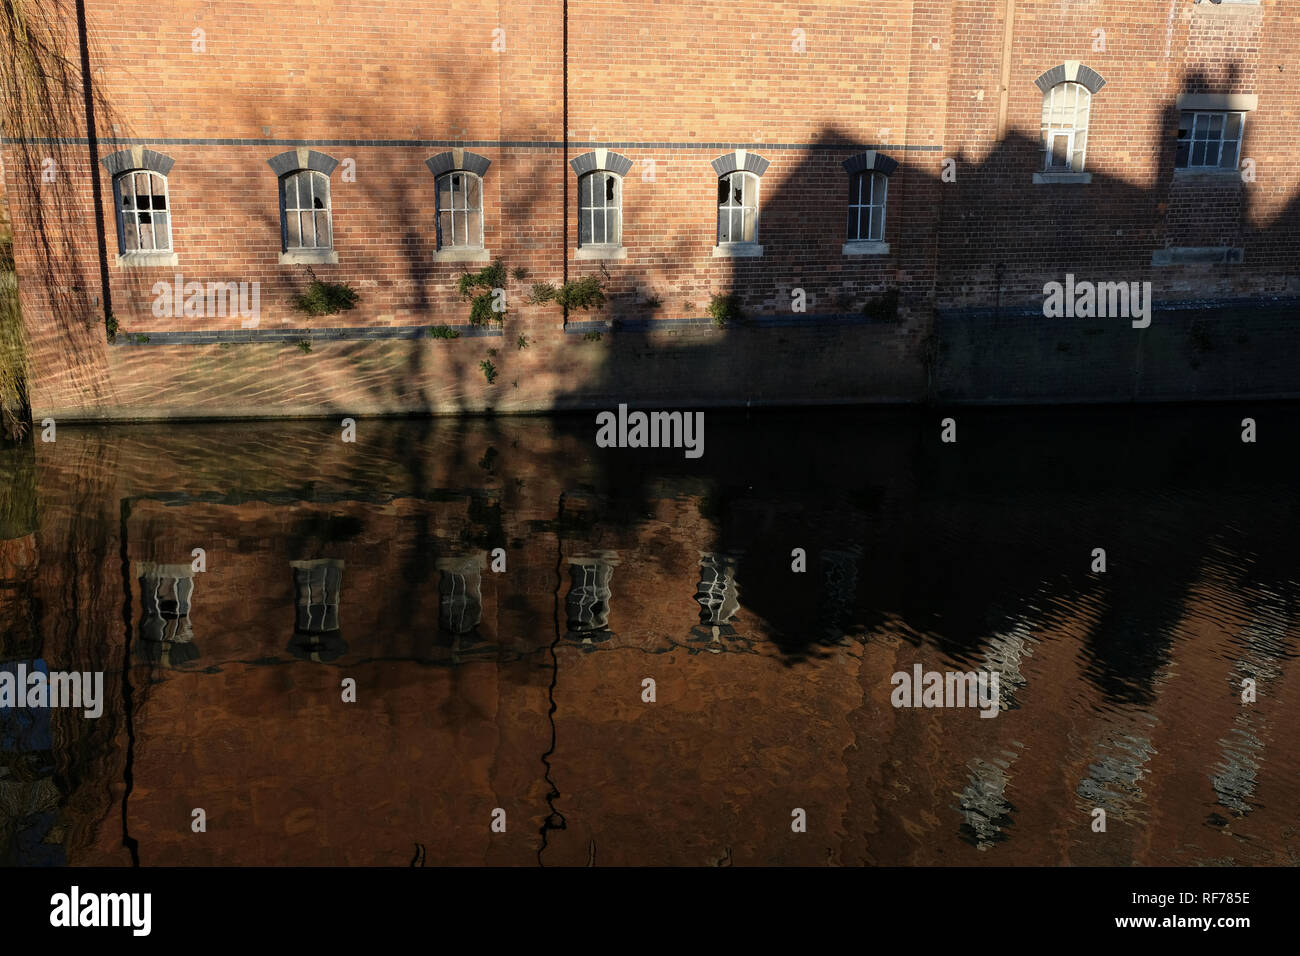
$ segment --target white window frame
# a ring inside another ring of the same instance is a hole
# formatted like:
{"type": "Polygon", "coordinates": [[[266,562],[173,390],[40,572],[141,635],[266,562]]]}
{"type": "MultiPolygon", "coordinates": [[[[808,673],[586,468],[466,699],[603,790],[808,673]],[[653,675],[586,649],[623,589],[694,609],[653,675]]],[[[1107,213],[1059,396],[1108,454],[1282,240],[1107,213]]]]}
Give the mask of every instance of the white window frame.
{"type": "Polygon", "coordinates": [[[484,250],[483,193],[483,180],[479,175],[467,170],[451,170],[439,175],[435,182],[435,223],[438,249],[476,252],[484,250]],[[471,213],[477,213],[477,235],[471,235],[467,224],[465,229],[466,241],[462,243],[456,242],[456,226],[458,219],[468,222],[471,213]],[[468,203],[469,182],[471,178],[477,185],[478,207],[470,207],[468,203]],[[443,182],[450,179],[451,209],[442,208],[443,182]],[[443,214],[450,215],[452,226],[452,235],[449,241],[443,228],[443,214]],[[461,188],[456,190],[456,177],[463,177],[461,188]],[[461,196],[461,205],[457,203],[457,196],[461,196]]]}
{"type": "Polygon", "coordinates": [[[848,208],[847,243],[874,242],[884,242],[887,202],[888,176],[879,171],[867,169],[853,173],[850,180],[850,192],[848,208]],[[862,201],[862,183],[870,181],[870,186],[867,190],[867,202],[862,201]],[[862,220],[865,215],[868,225],[865,234],[862,227],[862,220]],[[874,228],[878,217],[879,229],[874,228]]]}
{"type": "Polygon", "coordinates": [[[761,177],[750,171],[741,169],[728,172],[718,178],[719,184],[732,181],[738,177],[743,177],[752,184],[754,202],[750,205],[744,202],[744,192],[740,204],[734,202],[734,189],[728,188],[725,202],[716,204],[717,216],[715,221],[717,246],[721,248],[734,247],[757,247],[760,240],[761,197],[760,188],[761,177]],[[745,213],[752,211],[753,221],[753,239],[723,238],[723,211],[727,212],[728,231],[729,235],[732,211],[741,209],[741,236],[744,234],[745,213]]]}
{"type": "Polygon", "coordinates": [[[1178,138],[1175,157],[1175,169],[1193,172],[1212,172],[1237,173],[1240,167],[1240,158],[1246,123],[1246,112],[1238,110],[1184,110],[1179,118],[1180,133],[1184,126],[1183,116],[1190,114],[1192,121],[1186,124],[1187,136],[1178,138]],[[1193,164],[1198,132],[1204,124],[1207,128],[1215,116],[1221,119],[1217,140],[1207,137],[1201,141],[1207,144],[1206,159],[1210,153],[1209,145],[1214,145],[1215,163],[1193,164]],[[1231,116],[1239,118],[1239,125],[1235,140],[1227,138],[1226,134],[1231,116]],[[1224,147],[1233,143],[1234,152],[1232,166],[1222,166],[1224,147]],[[1186,164],[1178,165],[1177,154],[1185,144],[1187,151],[1186,164]]]}
{"type": "Polygon", "coordinates": [[[330,177],[320,170],[303,168],[293,170],[280,177],[279,185],[281,206],[282,249],[285,254],[303,253],[307,254],[332,252],[334,248],[334,229],[332,219],[332,191],[330,187],[330,177]],[[319,209],[313,205],[303,206],[301,192],[297,185],[302,174],[308,174],[308,181],[312,184],[310,202],[317,199],[317,183],[324,183],[324,206],[319,209]],[[321,246],[317,241],[319,237],[316,225],[316,214],[324,211],[329,231],[329,243],[321,246]],[[313,245],[302,244],[302,213],[311,213],[313,225],[313,245]],[[288,225],[290,214],[295,215],[298,226],[298,244],[290,245],[288,225]],[[295,184],[294,205],[289,204],[288,183],[292,180],[295,184]]]}
{"type": "Polygon", "coordinates": [[[1042,171],[1046,173],[1083,173],[1086,168],[1087,139],[1090,122],[1092,91],[1078,81],[1066,81],[1053,86],[1044,94],[1041,125],[1040,149],[1043,153],[1042,171]],[[1053,148],[1055,140],[1066,137],[1066,165],[1054,167],[1052,160],[1055,153],[1053,148]],[[1072,106],[1061,101],[1072,92],[1075,97],[1072,106]],[[1079,134],[1083,134],[1083,147],[1076,151],[1079,134]],[[1061,107],[1062,120],[1058,120],[1058,102],[1061,107]],[[1069,112],[1068,122],[1063,121],[1069,112]]]}
{"type": "Polygon", "coordinates": [[[174,252],[172,242],[172,226],[173,212],[170,199],[168,177],[159,171],[145,168],[136,168],[119,173],[113,180],[119,242],[119,254],[124,257],[160,254],[166,255],[174,252]],[[140,210],[136,176],[156,177],[162,182],[164,205],[162,210],[140,210]],[[147,250],[140,245],[140,217],[142,212],[149,216],[150,233],[153,237],[154,247],[147,250]],[[165,214],[166,229],[165,246],[159,245],[158,240],[156,214],[160,211],[165,214]],[[135,226],[136,248],[128,248],[126,227],[129,220],[135,226]],[[133,208],[128,210],[125,203],[126,195],[123,188],[124,183],[129,183],[133,208]]]}
{"type": "Polygon", "coordinates": [[[578,248],[612,250],[621,248],[623,244],[622,223],[623,176],[608,170],[597,169],[582,174],[578,181],[578,248]],[[615,196],[612,205],[607,198],[601,205],[595,205],[594,201],[595,191],[593,186],[590,192],[592,199],[589,205],[584,205],[584,184],[589,182],[594,183],[601,176],[611,177],[615,184],[615,196]],[[605,241],[582,241],[582,222],[588,215],[591,223],[590,236],[596,236],[595,224],[598,216],[603,220],[605,241]],[[614,222],[615,239],[609,239],[611,214],[614,222]]]}

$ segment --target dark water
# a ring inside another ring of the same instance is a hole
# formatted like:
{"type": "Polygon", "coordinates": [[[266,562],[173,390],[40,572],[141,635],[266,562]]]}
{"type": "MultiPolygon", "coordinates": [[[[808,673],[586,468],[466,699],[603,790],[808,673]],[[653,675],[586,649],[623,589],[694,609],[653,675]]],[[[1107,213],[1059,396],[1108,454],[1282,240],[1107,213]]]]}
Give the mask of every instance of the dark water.
{"type": "Polygon", "coordinates": [[[104,712],[97,720],[70,710],[0,710],[0,859],[9,864],[857,864],[1295,864],[1300,858],[1297,477],[1298,408],[1270,406],[957,412],[958,443],[942,444],[937,411],[706,413],[706,452],[596,448],[594,418],[359,423],[356,443],[343,443],[337,422],[59,428],[56,443],[0,452],[0,659],[7,669],[104,672],[104,712]],[[999,673],[1000,708],[991,720],[970,708],[895,708],[891,675],[923,670],[999,673]],[[1240,441],[1244,416],[1257,419],[1259,442],[1240,441]],[[1105,549],[1106,572],[1092,570],[1095,548],[1105,549]]]}

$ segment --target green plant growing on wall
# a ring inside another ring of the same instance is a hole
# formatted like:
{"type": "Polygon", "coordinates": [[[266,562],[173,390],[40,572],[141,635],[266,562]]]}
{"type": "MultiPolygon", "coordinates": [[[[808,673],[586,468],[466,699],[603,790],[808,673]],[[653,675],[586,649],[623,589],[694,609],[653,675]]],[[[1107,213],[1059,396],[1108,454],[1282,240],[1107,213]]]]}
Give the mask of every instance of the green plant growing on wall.
{"type": "Polygon", "coordinates": [[[889,288],[879,295],[868,299],[864,305],[862,311],[865,316],[876,320],[893,322],[898,320],[899,292],[897,288],[889,288]]]}
{"type": "Polygon", "coordinates": [[[460,337],[461,333],[457,330],[444,325],[432,326],[429,329],[429,335],[434,338],[445,339],[456,339],[460,337]]]}
{"type": "Polygon", "coordinates": [[[458,290],[461,297],[471,302],[469,322],[477,326],[485,325],[493,321],[504,322],[506,310],[497,311],[493,307],[499,291],[503,299],[506,282],[506,270],[502,260],[497,260],[476,272],[467,272],[462,274],[458,281],[458,290]]]}
{"type": "Polygon", "coordinates": [[[119,326],[117,320],[111,313],[106,316],[106,325],[107,341],[111,343],[115,342],[119,331],[119,326]]]}
{"type": "Polygon", "coordinates": [[[305,354],[312,352],[312,345],[310,341],[306,339],[300,339],[294,344],[305,354]]]}
{"type": "Polygon", "coordinates": [[[602,333],[598,331],[586,332],[583,337],[585,341],[598,342],[602,340],[602,333]]]}
{"type": "Polygon", "coordinates": [[[486,359],[480,362],[480,367],[489,386],[494,383],[497,376],[497,368],[490,360],[486,359]]]}
{"type": "Polygon", "coordinates": [[[353,309],[359,300],[359,293],[346,283],[327,282],[319,279],[310,267],[303,267],[311,280],[306,290],[296,296],[296,303],[299,310],[311,316],[327,315],[353,309]]]}
{"type": "Polygon", "coordinates": [[[732,294],[714,294],[706,311],[708,315],[712,318],[714,326],[718,328],[725,328],[728,324],[740,320],[743,316],[738,295],[732,294]]]}
{"type": "Polygon", "coordinates": [[[599,276],[588,276],[581,279],[568,282],[559,287],[549,283],[538,283],[533,285],[528,301],[532,304],[555,303],[559,305],[566,320],[571,311],[577,309],[588,310],[602,307],[608,299],[599,276]]]}
{"type": "Polygon", "coordinates": [[[147,344],[150,340],[150,336],[146,334],[134,334],[130,336],[132,341],[137,344],[147,344]]]}
{"type": "Polygon", "coordinates": [[[526,335],[520,334],[517,340],[517,349],[522,350],[528,348],[530,343],[526,335]]]}
{"type": "Polygon", "coordinates": [[[519,281],[525,281],[529,275],[529,270],[524,267],[520,266],[513,269],[511,273],[514,278],[519,281]]]}

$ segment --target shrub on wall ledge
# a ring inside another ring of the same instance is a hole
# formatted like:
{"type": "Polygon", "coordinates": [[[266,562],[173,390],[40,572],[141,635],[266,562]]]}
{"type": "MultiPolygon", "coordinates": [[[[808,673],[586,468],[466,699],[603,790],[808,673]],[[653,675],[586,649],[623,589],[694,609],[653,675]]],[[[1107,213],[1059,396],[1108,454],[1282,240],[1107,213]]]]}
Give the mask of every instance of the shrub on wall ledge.
{"type": "Polygon", "coordinates": [[[889,288],[879,295],[869,299],[863,306],[863,313],[866,317],[884,321],[898,321],[899,292],[898,288],[889,288]]]}
{"type": "Polygon", "coordinates": [[[739,296],[732,294],[714,294],[706,311],[712,319],[716,328],[723,328],[732,322],[740,320],[743,316],[739,296]]]}
{"type": "Polygon", "coordinates": [[[311,316],[329,315],[354,308],[360,297],[357,291],[345,283],[326,282],[318,278],[310,267],[304,267],[311,280],[306,290],[295,298],[299,310],[311,316]]]}
{"type": "Polygon", "coordinates": [[[533,285],[528,301],[533,304],[552,302],[559,304],[566,318],[571,310],[579,308],[585,310],[599,308],[605,304],[606,296],[600,278],[594,275],[568,282],[558,288],[550,283],[538,283],[533,285]]]}

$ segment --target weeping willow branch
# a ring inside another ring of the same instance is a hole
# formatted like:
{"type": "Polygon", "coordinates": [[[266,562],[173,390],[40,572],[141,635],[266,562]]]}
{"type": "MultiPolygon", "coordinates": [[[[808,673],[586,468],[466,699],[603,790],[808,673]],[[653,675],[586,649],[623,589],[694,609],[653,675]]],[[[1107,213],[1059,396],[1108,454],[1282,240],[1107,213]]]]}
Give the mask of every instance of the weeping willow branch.
{"type": "MultiPolygon", "coordinates": [[[[7,195],[12,212],[12,236],[0,236],[0,435],[19,438],[30,423],[28,380],[29,350],[24,338],[17,276],[21,275],[26,307],[39,310],[41,321],[63,329],[88,328],[104,320],[86,276],[94,274],[83,240],[99,210],[88,209],[75,177],[85,169],[86,103],[82,82],[81,45],[91,41],[79,34],[76,4],[67,0],[0,0],[0,133],[6,145],[7,195]],[[14,239],[19,250],[16,270],[12,253],[14,239]]],[[[107,105],[95,94],[101,117],[110,115],[107,105]]]]}

